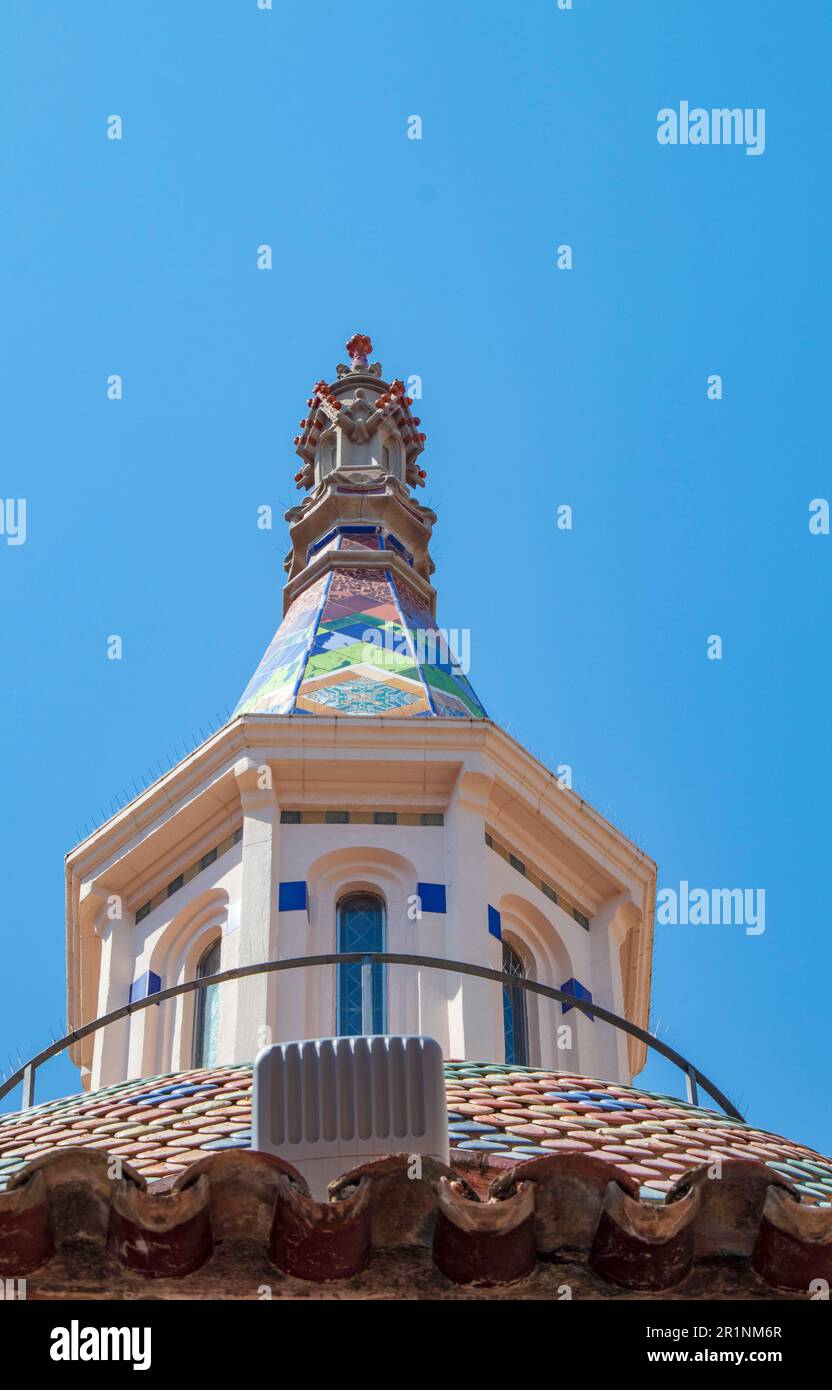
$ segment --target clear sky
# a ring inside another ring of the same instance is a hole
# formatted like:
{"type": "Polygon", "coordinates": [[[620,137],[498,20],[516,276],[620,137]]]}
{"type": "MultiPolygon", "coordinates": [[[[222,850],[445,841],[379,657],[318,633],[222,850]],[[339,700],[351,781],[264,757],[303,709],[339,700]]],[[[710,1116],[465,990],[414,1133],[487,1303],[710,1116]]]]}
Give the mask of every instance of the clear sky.
{"type": "MultiPolygon", "coordinates": [[[[293,438],[313,381],[332,374],[351,332],[370,332],[387,376],[422,375],[428,502],[440,514],[434,542],[442,622],[471,630],[471,680],[492,716],[550,766],[571,764],[576,788],[659,862],[659,885],[766,890],[766,931],[750,937],[741,925],[657,927],[652,1026],[716,1080],[755,1124],[832,1151],[828,1080],[830,947],[830,537],[809,534],[809,502],[832,495],[828,434],[828,55],[832,9],[825,0],[572,1],[424,0],[413,6],[242,0],[4,0],[0,22],[0,162],[5,208],[0,233],[3,314],[2,497],[27,498],[26,544],[0,546],[5,671],[0,694],[3,880],[0,1067],[43,1046],[64,1024],[64,853],[113,802],[184,751],[237,701],[279,619],[285,507],[295,503],[293,438]],[[750,158],[741,146],[660,146],[656,113],[680,104],[766,109],[766,153],[750,158]],[[257,529],[257,506],[275,507],[275,530],[257,529]],[[123,636],[123,661],[107,660],[108,635],[123,636]],[[257,246],[272,245],[273,270],[257,270],[257,246]],[[123,400],[106,399],[110,374],[123,375],[123,400]],[[573,270],[558,270],[557,246],[572,246],[573,270]],[[556,528],[560,504],[573,507],[573,530],[556,528]],[[107,117],[122,116],[123,140],[107,139],[107,117]],[[707,659],[710,635],[723,637],[723,660],[707,659]],[[722,375],[723,399],[707,398],[710,375],[722,375]],[[422,140],[407,139],[409,116],[422,117],[422,140]]],[[[66,1061],[41,1073],[40,1099],[78,1088],[66,1061]]],[[[669,1088],[673,1069],[650,1064],[641,1083],[669,1088]]]]}

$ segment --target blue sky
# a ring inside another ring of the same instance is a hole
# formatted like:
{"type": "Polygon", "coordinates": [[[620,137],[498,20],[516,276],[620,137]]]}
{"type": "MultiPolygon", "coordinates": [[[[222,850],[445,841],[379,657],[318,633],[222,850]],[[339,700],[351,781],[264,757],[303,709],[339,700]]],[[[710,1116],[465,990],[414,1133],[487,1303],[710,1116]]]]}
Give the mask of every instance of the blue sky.
{"type": "MultiPolygon", "coordinates": [[[[4,822],[0,1062],[36,1050],[62,1029],[64,1004],[63,856],[87,821],[234,706],[278,620],[286,530],[257,530],[257,506],[294,504],[292,439],[312,382],[332,372],[352,331],[370,332],[387,376],[422,375],[428,502],[439,512],[435,548],[442,623],[471,629],[473,684],[494,718],[549,765],[571,764],[576,788],[659,861],[659,885],[766,889],[766,932],[750,938],[740,926],[657,927],[652,1022],[739,1103],[753,1123],[832,1150],[828,1089],[830,682],[828,627],[832,538],[809,535],[809,501],[832,491],[824,400],[828,373],[828,90],[823,59],[832,13],[823,0],[701,0],[697,5],[547,0],[424,0],[414,8],[219,0],[5,1],[0,26],[0,163],[6,206],[0,237],[4,339],[1,494],[27,498],[27,543],[0,546],[6,661],[0,701],[4,822]],[[766,150],[658,145],[656,112],[680,103],[766,108],[766,150]],[[106,660],[108,634],[123,635],[124,660],[106,660]],[[274,270],[257,271],[259,244],[273,246],[274,270]],[[123,375],[124,399],[106,399],[109,374],[123,375]],[[574,507],[572,532],[555,527],[561,503],[574,507]],[[724,660],[707,660],[706,639],[721,634],[724,660]],[[574,269],[557,270],[559,244],[573,246],[574,269]],[[123,140],[105,138],[109,115],[122,115],[123,140]],[[709,374],[723,376],[723,400],[707,399],[709,374]],[[423,117],[423,140],[406,139],[411,114],[423,117]]],[[[41,1074],[40,1099],[75,1089],[78,1074],[64,1061],[41,1074]]],[[[673,1069],[651,1063],[641,1082],[669,1088],[673,1069]]]]}

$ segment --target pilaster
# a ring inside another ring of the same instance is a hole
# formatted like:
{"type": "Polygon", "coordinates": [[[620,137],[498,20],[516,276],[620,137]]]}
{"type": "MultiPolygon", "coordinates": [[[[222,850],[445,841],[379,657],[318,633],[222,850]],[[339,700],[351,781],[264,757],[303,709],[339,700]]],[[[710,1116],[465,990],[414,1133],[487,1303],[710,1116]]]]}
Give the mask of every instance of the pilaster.
{"type": "MultiPolygon", "coordinates": [[[[240,966],[263,963],[276,957],[278,952],[277,859],[279,816],[269,768],[248,757],[238,761],[234,768],[243,814],[241,916],[238,944],[238,962],[240,966]]],[[[266,1030],[275,1016],[276,985],[274,975],[258,974],[238,981],[220,1003],[233,1008],[234,1062],[252,1062],[268,1037],[266,1030]]]]}
{"type": "MultiPolygon", "coordinates": [[[[498,943],[489,932],[486,896],[485,826],[492,779],[478,770],[470,769],[461,772],[454,789],[447,817],[448,837],[448,896],[447,957],[500,970],[503,958],[498,943]]],[[[501,989],[496,983],[465,976],[449,976],[444,985],[447,1000],[449,1056],[457,1058],[502,1060],[504,1052],[501,989]]]]}
{"type": "MultiPolygon", "coordinates": [[[[84,907],[93,913],[93,928],[100,942],[100,959],[97,1016],[101,1017],[121,1007],[128,1002],[131,983],[133,979],[135,959],[130,927],[119,896],[99,880],[84,895],[88,900],[84,907]]],[[[131,1026],[131,1019],[127,1017],[97,1031],[93,1036],[91,1087],[95,1089],[122,1081],[126,1075],[131,1026]]]]}

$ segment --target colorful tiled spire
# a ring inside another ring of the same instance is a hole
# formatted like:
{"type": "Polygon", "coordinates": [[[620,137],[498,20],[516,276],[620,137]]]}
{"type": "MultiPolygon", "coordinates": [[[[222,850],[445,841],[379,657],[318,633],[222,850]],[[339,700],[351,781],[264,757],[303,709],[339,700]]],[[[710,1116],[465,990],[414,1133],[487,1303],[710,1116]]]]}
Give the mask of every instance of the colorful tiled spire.
{"type": "Polygon", "coordinates": [[[346,345],[351,364],[338,366],[335,383],[316,382],[295,445],[302,464],[294,480],[308,495],[286,514],[292,545],[285,562],[284,618],[234,713],[486,717],[464,671],[463,650],[435,625],[436,593],[429,579],[434,569],[428,547],[436,515],[413,498],[410,488],[424,485],[426,474],[418,462],[426,441],[402,381],[382,381],[380,363],[369,363],[373,345],[368,336],[356,333],[346,345]]]}

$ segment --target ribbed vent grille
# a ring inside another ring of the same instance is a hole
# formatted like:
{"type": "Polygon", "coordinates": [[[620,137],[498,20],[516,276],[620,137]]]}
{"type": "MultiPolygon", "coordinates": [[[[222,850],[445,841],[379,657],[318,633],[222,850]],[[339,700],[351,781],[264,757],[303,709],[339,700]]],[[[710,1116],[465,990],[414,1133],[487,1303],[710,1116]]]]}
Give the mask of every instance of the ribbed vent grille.
{"type": "Polygon", "coordinates": [[[449,1146],[441,1049],[433,1039],[415,1036],[372,1036],[332,1038],[281,1044],[266,1049],[255,1062],[254,1111],[254,1145],[262,1151],[276,1153],[299,1167],[314,1189],[324,1170],[333,1178],[363,1159],[389,1153],[428,1153],[447,1160],[449,1146]]]}

